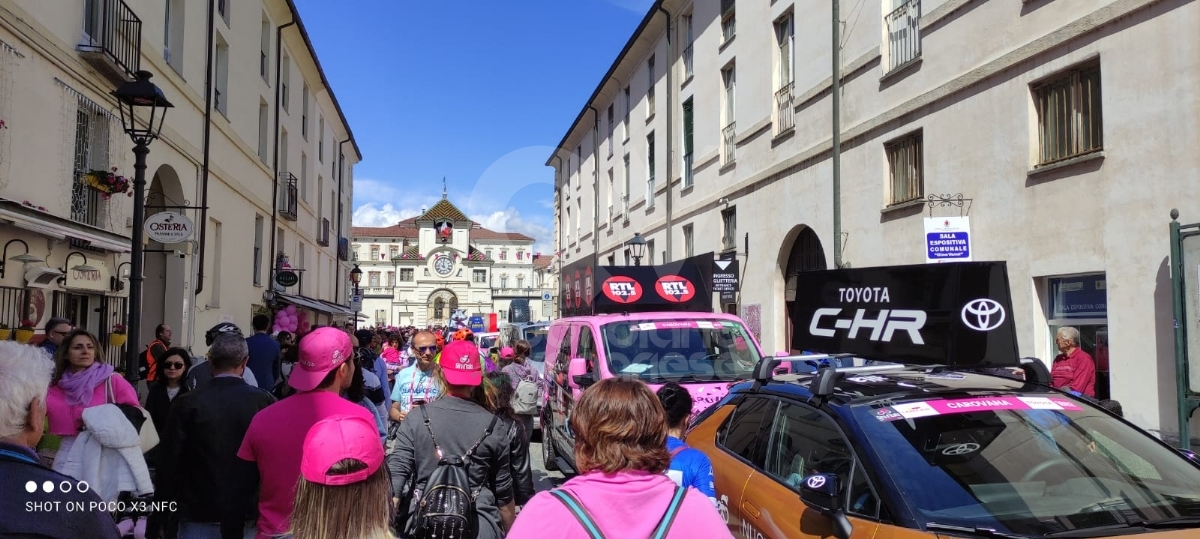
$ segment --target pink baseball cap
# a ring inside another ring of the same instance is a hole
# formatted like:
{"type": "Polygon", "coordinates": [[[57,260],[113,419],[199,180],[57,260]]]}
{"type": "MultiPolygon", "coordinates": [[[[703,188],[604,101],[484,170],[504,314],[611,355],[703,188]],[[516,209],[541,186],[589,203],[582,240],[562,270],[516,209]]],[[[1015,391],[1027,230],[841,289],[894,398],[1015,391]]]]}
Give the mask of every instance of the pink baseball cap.
{"type": "Polygon", "coordinates": [[[327,375],[351,357],[353,348],[349,336],[342,330],[331,327],[322,327],[306,335],[299,343],[299,359],[288,379],[289,385],[299,391],[310,391],[316,388],[327,375]]]}
{"type": "Polygon", "coordinates": [[[482,366],[479,351],[474,343],[467,341],[454,341],[447,344],[440,354],[439,362],[447,383],[451,385],[462,386],[479,386],[482,382],[482,366]]]}
{"type": "Polygon", "coordinates": [[[335,415],[319,421],[310,428],[304,440],[301,467],[301,475],[310,482],[332,486],[345,485],[363,481],[378,470],[385,458],[384,451],[377,426],[361,417],[346,415],[335,415]],[[367,468],[346,474],[330,474],[330,469],[343,459],[353,459],[363,462],[367,468]]]}
{"type": "Polygon", "coordinates": [[[500,350],[500,358],[514,358],[515,353],[512,347],[506,346],[500,350]]]}

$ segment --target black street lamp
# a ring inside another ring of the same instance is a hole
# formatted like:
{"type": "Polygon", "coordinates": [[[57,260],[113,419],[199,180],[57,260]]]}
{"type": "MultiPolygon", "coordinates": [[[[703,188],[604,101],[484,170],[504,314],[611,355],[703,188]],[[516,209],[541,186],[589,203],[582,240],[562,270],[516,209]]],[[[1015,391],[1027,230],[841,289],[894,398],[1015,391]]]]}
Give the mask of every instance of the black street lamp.
{"type": "MultiPolygon", "coordinates": [[[[359,284],[361,281],[362,275],[362,271],[357,264],[353,268],[349,273],[349,277],[354,286],[354,291],[353,295],[356,297],[360,294],[359,284]]],[[[354,311],[354,328],[357,332],[358,326],[359,311],[357,308],[354,311]]],[[[356,307],[359,305],[356,302],[356,307]]]]}
{"type": "Polygon", "coordinates": [[[633,238],[626,243],[631,248],[631,254],[635,262],[635,266],[640,266],[640,261],[645,254],[646,246],[647,248],[646,241],[639,233],[635,233],[633,238]]]}
{"type": "Polygon", "coordinates": [[[140,339],[142,303],[144,215],[145,211],[146,157],[149,152],[148,145],[160,136],[167,108],[174,107],[165,98],[160,88],[150,82],[151,74],[147,71],[137,71],[135,81],[125,82],[112,94],[118,101],[123,129],[131,138],[134,143],[135,160],[133,225],[130,282],[128,305],[129,318],[125,376],[130,383],[136,385],[138,378],[138,365],[137,356],[140,339]],[[138,110],[148,112],[149,116],[144,122],[139,122],[137,115],[138,110]]]}

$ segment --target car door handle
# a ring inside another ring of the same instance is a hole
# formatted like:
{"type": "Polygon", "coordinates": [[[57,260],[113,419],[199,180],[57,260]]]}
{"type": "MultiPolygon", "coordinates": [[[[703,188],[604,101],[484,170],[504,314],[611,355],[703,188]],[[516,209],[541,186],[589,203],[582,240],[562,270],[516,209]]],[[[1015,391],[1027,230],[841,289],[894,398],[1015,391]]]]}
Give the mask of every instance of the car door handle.
{"type": "Polygon", "coordinates": [[[755,519],[760,518],[761,514],[758,509],[748,502],[742,502],[741,507],[743,513],[748,515],[755,519]]]}

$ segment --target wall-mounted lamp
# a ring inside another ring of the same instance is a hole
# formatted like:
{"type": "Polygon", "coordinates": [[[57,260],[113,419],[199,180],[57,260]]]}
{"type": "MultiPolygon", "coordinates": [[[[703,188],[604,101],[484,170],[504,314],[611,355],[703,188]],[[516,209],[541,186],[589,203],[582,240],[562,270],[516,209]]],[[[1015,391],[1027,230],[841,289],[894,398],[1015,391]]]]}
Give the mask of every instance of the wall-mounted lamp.
{"type": "Polygon", "coordinates": [[[35,262],[41,262],[44,260],[30,254],[28,245],[25,241],[18,239],[12,239],[5,243],[2,254],[0,254],[0,278],[4,278],[6,261],[20,262],[24,264],[35,262]],[[25,247],[25,253],[8,258],[7,249],[13,243],[19,243],[25,247]]]}
{"type": "Polygon", "coordinates": [[[83,264],[70,267],[71,271],[86,272],[97,272],[100,270],[93,266],[89,265],[86,255],[77,251],[73,251],[69,253],[64,261],[64,266],[60,270],[64,274],[58,280],[61,285],[66,286],[67,282],[67,268],[72,257],[77,255],[85,259],[83,264]]]}
{"type": "Polygon", "coordinates": [[[128,262],[123,262],[117,266],[115,274],[110,277],[110,290],[114,292],[119,292],[124,290],[125,286],[123,280],[124,278],[121,274],[121,267],[129,265],[132,263],[127,261],[128,262]]]}
{"type": "Polygon", "coordinates": [[[728,205],[730,202],[728,197],[723,197],[718,200],[718,204],[724,205],[728,205]]]}

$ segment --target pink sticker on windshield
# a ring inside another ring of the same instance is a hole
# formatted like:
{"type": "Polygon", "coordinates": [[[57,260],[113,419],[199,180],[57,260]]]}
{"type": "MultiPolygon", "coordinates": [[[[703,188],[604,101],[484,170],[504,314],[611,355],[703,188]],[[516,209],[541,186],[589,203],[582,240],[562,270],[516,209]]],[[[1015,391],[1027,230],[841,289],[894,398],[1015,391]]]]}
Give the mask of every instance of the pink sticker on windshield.
{"type": "Polygon", "coordinates": [[[940,414],[949,414],[976,411],[999,410],[1027,410],[1031,407],[1015,397],[984,397],[980,398],[974,398],[933,401],[927,403],[940,414]]]}
{"type": "Polygon", "coordinates": [[[697,328],[698,326],[696,321],[660,321],[658,322],[654,322],[655,329],[665,330],[670,329],[690,329],[697,328]]]}

